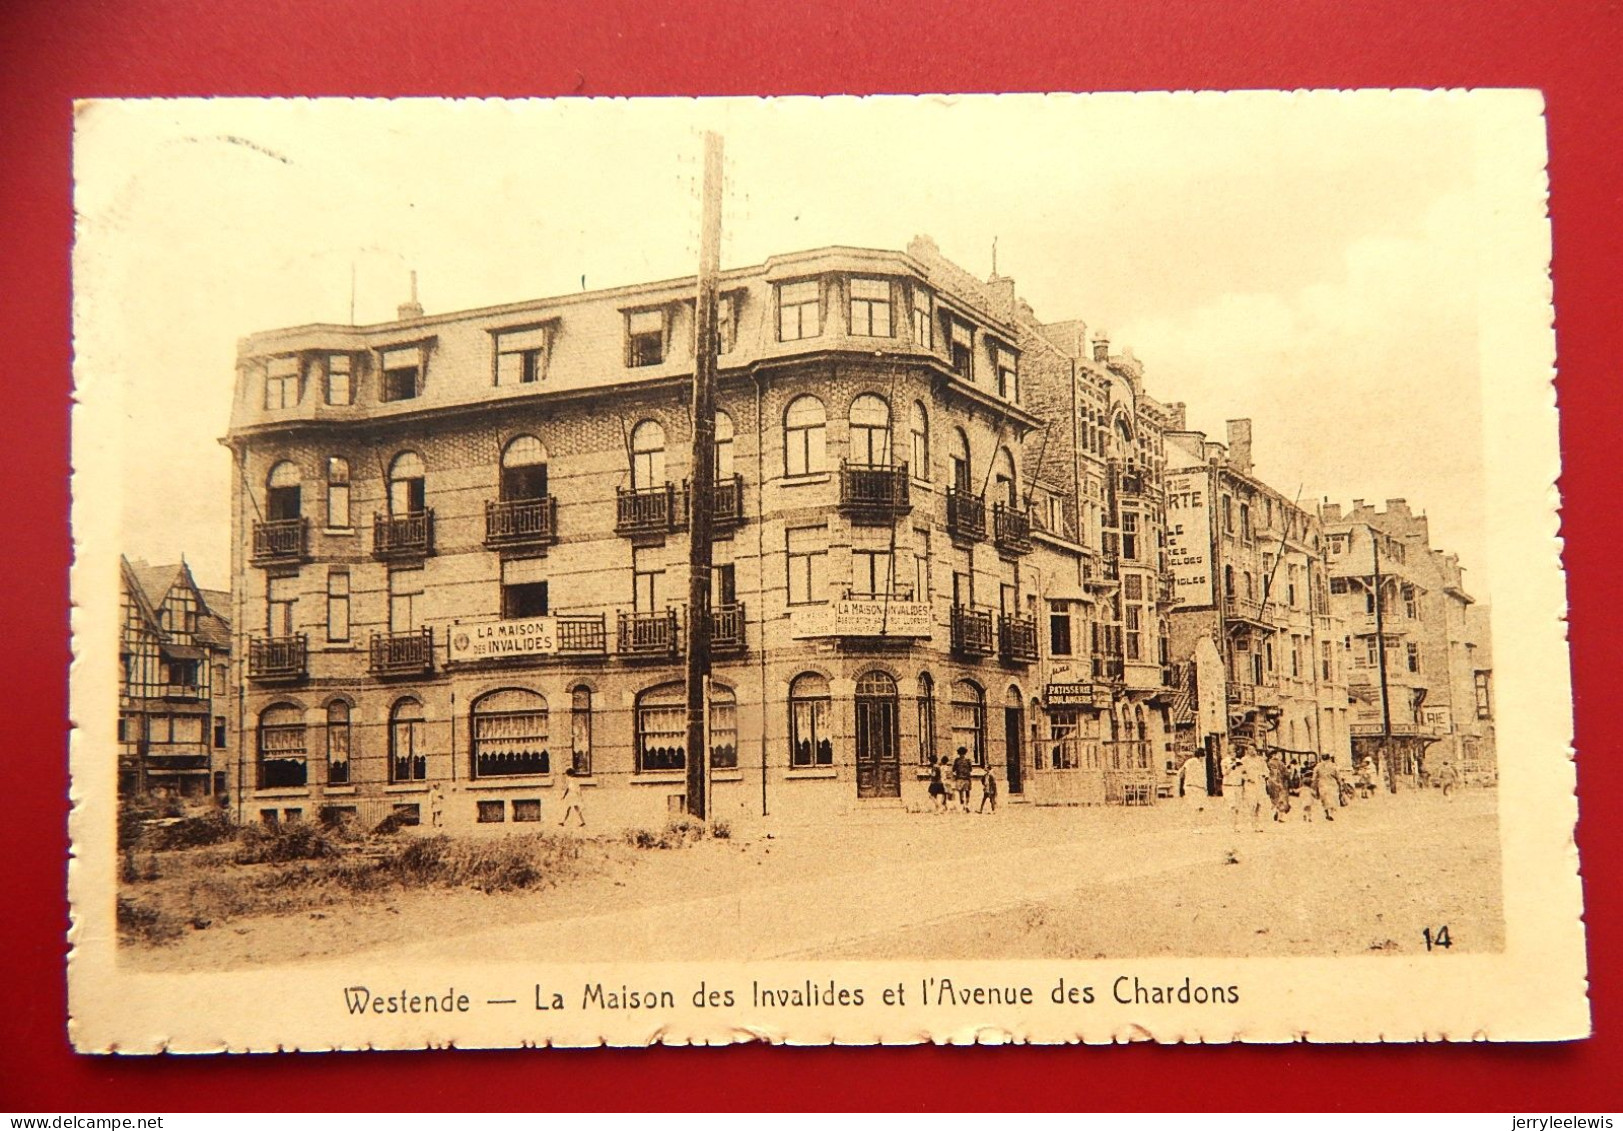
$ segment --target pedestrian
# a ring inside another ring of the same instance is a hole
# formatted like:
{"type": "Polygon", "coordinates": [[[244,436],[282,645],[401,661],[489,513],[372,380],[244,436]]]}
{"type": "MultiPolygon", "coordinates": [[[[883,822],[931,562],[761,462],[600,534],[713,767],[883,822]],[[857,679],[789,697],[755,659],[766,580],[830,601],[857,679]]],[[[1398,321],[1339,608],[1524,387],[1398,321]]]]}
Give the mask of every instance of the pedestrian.
{"type": "Polygon", "coordinates": [[[943,813],[947,811],[949,802],[943,778],[943,762],[934,755],[930,756],[930,782],[928,790],[931,801],[931,807],[933,811],[943,813]]]}
{"type": "MultiPolygon", "coordinates": [[[[1341,801],[1341,783],[1338,769],[1332,756],[1325,756],[1319,760],[1314,769],[1314,788],[1318,803],[1323,809],[1326,820],[1335,820],[1331,810],[1332,802],[1339,808],[1341,801]]],[[[1311,809],[1313,798],[1309,794],[1305,803],[1311,809]]]]}
{"type": "Polygon", "coordinates": [[[1197,810],[1202,810],[1207,799],[1206,772],[1205,757],[1200,754],[1192,754],[1184,761],[1179,774],[1179,792],[1186,802],[1194,805],[1197,810]]]}
{"type": "Polygon", "coordinates": [[[999,787],[994,772],[989,768],[984,771],[982,783],[983,787],[982,795],[978,812],[984,812],[989,802],[994,815],[996,813],[999,787]]]}
{"type": "Polygon", "coordinates": [[[1268,755],[1267,764],[1267,781],[1266,786],[1273,808],[1273,820],[1279,823],[1290,810],[1290,791],[1283,757],[1277,750],[1268,755]]]}
{"type": "Polygon", "coordinates": [[[443,790],[440,783],[434,782],[430,789],[430,817],[431,827],[438,828],[443,827],[443,813],[444,805],[443,790]]]}
{"type": "Polygon", "coordinates": [[[567,824],[570,814],[574,814],[578,822],[578,827],[584,828],[586,824],[581,802],[581,789],[575,770],[573,766],[565,771],[562,794],[560,800],[564,810],[558,824],[561,828],[567,824]]]}
{"type": "Polygon", "coordinates": [[[1263,832],[1262,811],[1268,802],[1263,769],[1257,764],[1260,760],[1242,750],[1232,761],[1223,781],[1224,794],[1229,803],[1232,827],[1237,831],[1243,820],[1249,819],[1254,831],[1263,832]]]}
{"type": "Polygon", "coordinates": [[[960,808],[965,813],[969,812],[969,800],[974,767],[968,755],[967,747],[959,746],[952,767],[957,798],[960,808]]]}
{"type": "Polygon", "coordinates": [[[1445,763],[1438,775],[1438,783],[1444,798],[1449,798],[1452,792],[1458,784],[1458,775],[1452,763],[1445,763]]]}

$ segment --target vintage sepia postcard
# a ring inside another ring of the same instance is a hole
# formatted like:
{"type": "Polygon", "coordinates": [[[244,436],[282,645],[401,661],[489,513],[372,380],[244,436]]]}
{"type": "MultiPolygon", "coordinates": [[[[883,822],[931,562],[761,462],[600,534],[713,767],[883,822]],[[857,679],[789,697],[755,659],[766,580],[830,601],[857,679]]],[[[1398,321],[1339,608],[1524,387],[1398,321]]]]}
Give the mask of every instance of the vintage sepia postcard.
{"type": "Polygon", "coordinates": [[[103,100],[76,108],[71,1035],[80,1051],[129,1053],[675,1043],[1564,1040],[1589,1033],[1556,479],[1559,474],[1542,100],[1533,91],[1275,93],[566,101],[103,100]]]}

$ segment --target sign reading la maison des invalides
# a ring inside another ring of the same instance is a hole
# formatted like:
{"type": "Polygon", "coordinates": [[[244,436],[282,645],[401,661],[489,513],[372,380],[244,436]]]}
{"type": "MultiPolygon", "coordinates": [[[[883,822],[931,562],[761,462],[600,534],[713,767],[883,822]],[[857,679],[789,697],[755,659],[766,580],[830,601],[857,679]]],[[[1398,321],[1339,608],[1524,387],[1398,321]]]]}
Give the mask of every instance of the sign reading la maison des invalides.
{"type": "Polygon", "coordinates": [[[836,600],[823,605],[793,609],[791,615],[792,636],[797,639],[837,636],[890,637],[930,637],[932,633],[932,605],[928,602],[888,600],[879,597],[836,600]]]}
{"type": "Polygon", "coordinates": [[[499,621],[471,623],[457,622],[450,633],[450,661],[467,662],[531,655],[547,655],[558,653],[557,619],[553,617],[534,617],[499,621]]]}
{"type": "Polygon", "coordinates": [[[1184,608],[1209,606],[1214,602],[1210,564],[1211,538],[1209,476],[1204,469],[1167,472],[1165,478],[1167,561],[1173,573],[1176,594],[1184,608]]]}

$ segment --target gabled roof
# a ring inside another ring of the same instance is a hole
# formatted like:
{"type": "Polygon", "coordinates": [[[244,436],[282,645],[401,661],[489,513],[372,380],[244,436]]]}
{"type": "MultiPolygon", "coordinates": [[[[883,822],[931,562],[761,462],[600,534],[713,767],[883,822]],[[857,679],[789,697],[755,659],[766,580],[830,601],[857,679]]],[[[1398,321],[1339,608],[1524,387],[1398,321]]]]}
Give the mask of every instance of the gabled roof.
{"type": "Polygon", "coordinates": [[[152,566],[142,560],[123,559],[128,572],[151,609],[155,610],[162,605],[174,584],[182,578],[183,563],[152,566]]]}

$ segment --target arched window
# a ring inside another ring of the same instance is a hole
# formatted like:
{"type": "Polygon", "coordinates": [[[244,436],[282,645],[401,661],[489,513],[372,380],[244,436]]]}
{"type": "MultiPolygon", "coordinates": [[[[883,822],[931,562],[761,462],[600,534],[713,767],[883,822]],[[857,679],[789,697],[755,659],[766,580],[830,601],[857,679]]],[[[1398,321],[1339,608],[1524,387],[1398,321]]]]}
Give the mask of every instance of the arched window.
{"type": "Polygon", "coordinates": [[[631,468],[632,486],[634,490],[646,490],[663,486],[666,482],[665,449],[665,431],[657,421],[645,420],[636,426],[632,434],[632,463],[631,468]]]}
{"type": "Polygon", "coordinates": [[[1235,596],[1234,575],[1234,570],[1232,565],[1224,565],[1224,594],[1226,599],[1231,599],[1235,596]]]}
{"type": "Polygon", "coordinates": [[[786,474],[790,476],[813,474],[826,471],[826,416],[823,404],[816,396],[803,395],[794,399],[788,406],[784,417],[786,474]]]}
{"type": "Polygon", "coordinates": [[[790,763],[792,767],[833,766],[833,753],[830,726],[830,695],[827,679],[817,673],[805,673],[796,677],[790,687],[790,763]]]}
{"type": "Polygon", "coordinates": [[[976,494],[973,487],[971,458],[967,436],[961,428],[955,428],[953,434],[953,443],[950,458],[950,467],[951,487],[961,493],[972,495],[976,494]]]}
{"type": "Polygon", "coordinates": [[[491,692],[474,701],[470,715],[472,774],[474,779],[549,774],[550,770],[549,718],[547,701],[541,694],[527,689],[515,688],[491,692]]]}
{"type": "Polygon", "coordinates": [[[390,514],[397,517],[426,511],[425,473],[424,463],[418,453],[406,451],[397,455],[391,463],[389,470],[389,491],[388,498],[390,514]]]}
{"type": "Polygon", "coordinates": [[[876,466],[889,466],[891,458],[891,425],[890,408],[885,400],[875,394],[862,394],[853,401],[850,412],[850,459],[853,464],[876,466]]]}
{"type": "Polygon", "coordinates": [[[930,475],[928,420],[926,411],[922,403],[915,401],[911,405],[910,416],[911,446],[910,451],[911,474],[917,479],[928,480],[930,475]]]}
{"type": "Polygon", "coordinates": [[[307,785],[306,731],[302,709],[290,703],[279,703],[266,708],[259,716],[257,742],[259,789],[301,788],[307,785]]]}
{"type": "Polygon", "coordinates": [[[327,784],[335,786],[350,785],[350,704],[343,700],[333,700],[326,708],[327,784]]]}
{"type": "Polygon", "coordinates": [[[647,689],[638,695],[635,708],[637,768],[638,773],[679,770],[685,769],[686,705],[684,685],[678,681],[647,689]]]}
{"type": "Polygon", "coordinates": [[[975,765],[984,766],[986,761],[985,698],[982,688],[970,680],[960,680],[953,683],[951,708],[952,716],[952,736],[955,756],[957,747],[964,747],[975,765]]]}
{"type": "Polygon", "coordinates": [[[738,736],[736,695],[730,687],[712,682],[710,693],[710,766],[715,769],[732,769],[738,766],[738,736]]]}
{"type": "Polygon", "coordinates": [[[417,699],[408,696],[397,700],[391,709],[389,729],[389,779],[392,783],[426,780],[427,749],[423,706],[417,699]]]}
{"type": "Polygon", "coordinates": [[[544,499],[548,494],[547,454],[539,439],[530,435],[521,435],[512,439],[504,448],[501,455],[500,497],[502,501],[520,501],[544,499]]]}
{"type": "Polygon", "coordinates": [[[1010,510],[1019,510],[1019,495],[1015,466],[1012,455],[1006,447],[998,450],[994,471],[994,502],[1000,503],[1010,510]]]}
{"type": "Polygon", "coordinates": [[[715,479],[719,483],[732,479],[734,472],[734,456],[733,452],[734,422],[728,413],[718,410],[716,414],[715,427],[715,479]]]}
{"type": "Polygon", "coordinates": [[[590,688],[584,685],[578,685],[571,692],[571,732],[572,768],[577,776],[590,776],[592,772],[592,694],[590,688]]]}
{"type": "Polygon", "coordinates": [[[290,461],[281,461],[272,468],[267,479],[267,496],[266,519],[271,522],[295,520],[301,517],[301,475],[297,465],[290,461]]]}
{"type": "Polygon", "coordinates": [[[1125,415],[1117,415],[1115,423],[1116,429],[1123,443],[1131,448],[1134,442],[1134,436],[1132,427],[1125,415]]]}
{"type": "Polygon", "coordinates": [[[327,458],[327,509],[326,524],[329,529],[348,529],[352,526],[351,505],[350,467],[347,459],[335,456],[327,458]]]}
{"type": "Polygon", "coordinates": [[[932,677],[927,673],[921,673],[918,678],[917,691],[918,733],[919,765],[929,766],[937,756],[935,733],[936,712],[932,677]]]}

